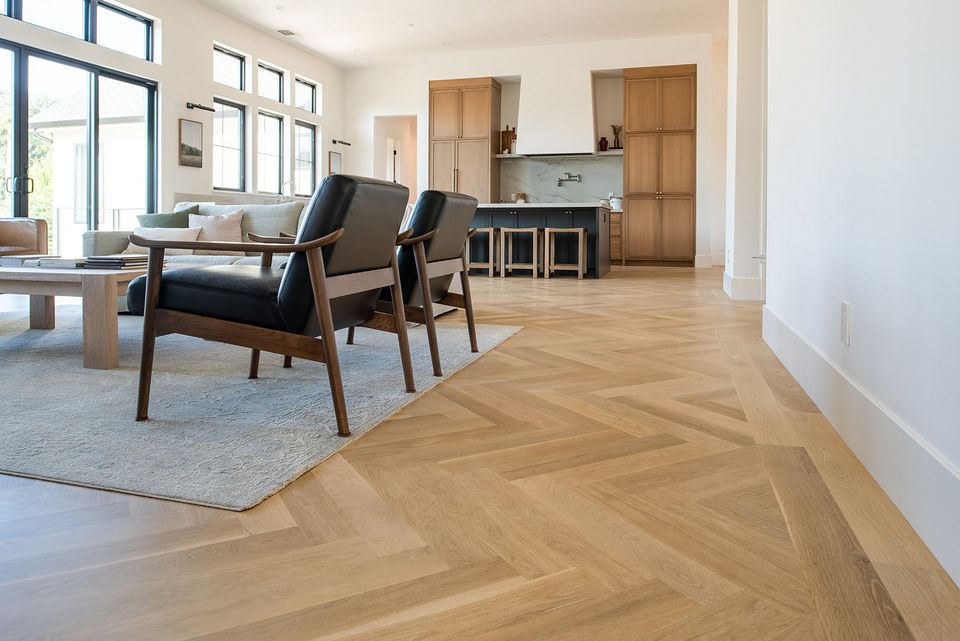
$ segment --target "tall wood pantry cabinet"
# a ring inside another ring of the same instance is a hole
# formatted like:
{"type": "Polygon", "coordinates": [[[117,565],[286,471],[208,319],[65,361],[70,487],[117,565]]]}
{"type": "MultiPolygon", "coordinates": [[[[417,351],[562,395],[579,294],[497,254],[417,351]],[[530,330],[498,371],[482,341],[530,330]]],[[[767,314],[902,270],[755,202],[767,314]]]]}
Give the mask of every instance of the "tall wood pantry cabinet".
{"type": "Polygon", "coordinates": [[[622,258],[625,263],[663,262],[692,263],[695,257],[696,218],[696,65],[624,69],[625,86],[624,135],[624,212],[622,220],[622,258]]]}
{"type": "Polygon", "coordinates": [[[499,145],[501,86],[494,78],[477,78],[431,81],[429,85],[430,94],[429,131],[430,144],[429,165],[429,187],[434,189],[464,193],[476,197],[480,203],[500,202],[499,165],[496,156],[499,145]]]}

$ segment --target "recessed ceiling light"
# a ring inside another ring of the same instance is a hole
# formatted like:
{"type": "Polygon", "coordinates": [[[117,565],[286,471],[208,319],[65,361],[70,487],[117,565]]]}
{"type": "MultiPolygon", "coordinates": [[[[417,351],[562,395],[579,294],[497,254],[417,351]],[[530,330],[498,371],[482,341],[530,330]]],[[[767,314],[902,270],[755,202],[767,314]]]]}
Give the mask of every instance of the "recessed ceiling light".
{"type": "Polygon", "coordinates": [[[279,29],[278,31],[281,35],[289,37],[292,36],[297,35],[292,30],[286,29],[279,29]]]}
{"type": "Polygon", "coordinates": [[[408,27],[413,28],[415,27],[415,24],[413,23],[408,23],[408,27]]]}
{"type": "Polygon", "coordinates": [[[355,49],[354,48],[353,53],[359,53],[360,50],[359,49],[355,49]]]}
{"type": "Polygon", "coordinates": [[[450,45],[450,43],[448,42],[443,42],[442,45],[444,47],[449,47],[450,45]]]}
{"type": "Polygon", "coordinates": [[[540,37],[542,39],[546,39],[548,38],[548,34],[543,33],[545,34],[540,34],[539,38],[540,37]]]}

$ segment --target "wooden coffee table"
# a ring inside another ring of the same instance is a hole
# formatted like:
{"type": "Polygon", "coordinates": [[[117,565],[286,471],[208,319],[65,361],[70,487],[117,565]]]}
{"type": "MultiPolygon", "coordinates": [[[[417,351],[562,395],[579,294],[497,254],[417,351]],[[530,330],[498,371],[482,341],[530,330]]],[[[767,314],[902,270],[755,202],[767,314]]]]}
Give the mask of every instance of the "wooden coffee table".
{"type": "Polygon", "coordinates": [[[146,270],[111,270],[23,268],[0,267],[0,293],[25,294],[30,295],[30,329],[55,329],[55,296],[74,296],[82,298],[83,335],[83,359],[85,368],[100,369],[110,369],[119,367],[117,297],[125,294],[130,281],[138,276],[145,274],[146,270]]]}

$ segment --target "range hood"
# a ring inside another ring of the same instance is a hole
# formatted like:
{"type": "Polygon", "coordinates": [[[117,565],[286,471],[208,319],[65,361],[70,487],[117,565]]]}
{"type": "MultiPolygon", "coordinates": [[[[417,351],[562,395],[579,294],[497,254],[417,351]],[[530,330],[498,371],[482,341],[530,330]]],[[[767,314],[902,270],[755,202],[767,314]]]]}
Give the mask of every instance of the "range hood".
{"type": "Polygon", "coordinates": [[[518,136],[516,152],[517,156],[560,156],[593,155],[595,148],[594,110],[592,77],[589,71],[568,72],[559,64],[552,69],[545,69],[535,74],[524,75],[521,82],[517,129],[518,136]]]}

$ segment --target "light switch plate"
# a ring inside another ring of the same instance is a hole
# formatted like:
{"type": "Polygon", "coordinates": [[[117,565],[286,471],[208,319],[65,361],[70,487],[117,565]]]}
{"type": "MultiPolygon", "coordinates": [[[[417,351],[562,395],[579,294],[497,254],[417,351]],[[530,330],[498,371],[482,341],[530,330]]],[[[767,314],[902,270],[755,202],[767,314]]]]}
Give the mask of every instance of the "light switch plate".
{"type": "Polygon", "coordinates": [[[841,301],[840,337],[841,341],[844,345],[850,346],[851,342],[852,316],[852,306],[850,302],[846,301],[841,301]]]}

